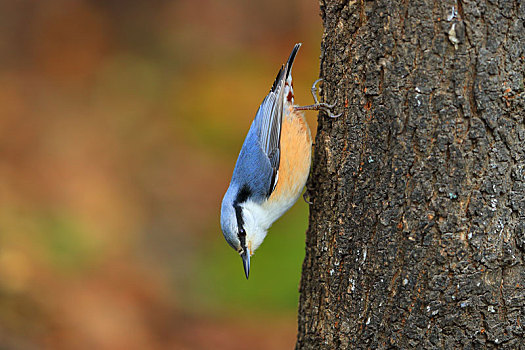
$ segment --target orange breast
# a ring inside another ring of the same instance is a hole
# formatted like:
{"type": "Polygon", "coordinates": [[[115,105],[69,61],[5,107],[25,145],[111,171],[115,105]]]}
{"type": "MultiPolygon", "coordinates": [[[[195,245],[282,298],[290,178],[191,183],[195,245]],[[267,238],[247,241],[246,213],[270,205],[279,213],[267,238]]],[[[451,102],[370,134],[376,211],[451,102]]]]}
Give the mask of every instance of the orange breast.
{"type": "Polygon", "coordinates": [[[290,106],[290,112],[283,116],[280,144],[280,160],[278,178],[276,186],[268,200],[268,205],[278,201],[291,201],[290,206],[294,203],[301,192],[308,178],[311,161],[311,151],[312,141],[309,127],[307,125],[302,113],[294,111],[290,106]]]}

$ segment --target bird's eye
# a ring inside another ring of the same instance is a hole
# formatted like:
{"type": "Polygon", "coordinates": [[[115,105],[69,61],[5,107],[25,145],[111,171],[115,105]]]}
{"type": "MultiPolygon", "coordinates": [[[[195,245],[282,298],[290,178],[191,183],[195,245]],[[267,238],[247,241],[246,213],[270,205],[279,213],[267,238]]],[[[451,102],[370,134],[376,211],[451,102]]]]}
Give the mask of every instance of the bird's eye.
{"type": "Polygon", "coordinates": [[[242,250],[244,250],[246,245],[246,233],[243,227],[239,227],[238,232],[238,237],[242,250]]]}
{"type": "Polygon", "coordinates": [[[246,236],[246,232],[245,232],[244,228],[240,227],[242,228],[239,228],[238,235],[241,236],[246,236]]]}

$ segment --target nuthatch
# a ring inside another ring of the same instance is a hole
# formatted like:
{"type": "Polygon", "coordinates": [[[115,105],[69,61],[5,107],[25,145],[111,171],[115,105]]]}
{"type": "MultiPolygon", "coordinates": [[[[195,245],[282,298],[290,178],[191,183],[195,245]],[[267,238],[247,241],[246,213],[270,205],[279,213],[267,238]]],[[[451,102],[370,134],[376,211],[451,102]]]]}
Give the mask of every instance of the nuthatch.
{"type": "Polygon", "coordinates": [[[280,217],[297,201],[308,178],[311,161],[311,153],[312,141],[310,131],[301,110],[329,110],[333,105],[318,102],[315,87],[319,80],[315,82],[312,88],[315,104],[307,106],[294,106],[291,71],[294,60],[301,45],[300,43],[294,46],[286,64],[282,66],[268,94],[264,99],[249,130],[237,160],[229,187],[222,201],[221,214],[221,227],[226,240],[242,257],[245,274],[248,279],[250,268],[250,257],[263,241],[270,226],[280,217]]]}

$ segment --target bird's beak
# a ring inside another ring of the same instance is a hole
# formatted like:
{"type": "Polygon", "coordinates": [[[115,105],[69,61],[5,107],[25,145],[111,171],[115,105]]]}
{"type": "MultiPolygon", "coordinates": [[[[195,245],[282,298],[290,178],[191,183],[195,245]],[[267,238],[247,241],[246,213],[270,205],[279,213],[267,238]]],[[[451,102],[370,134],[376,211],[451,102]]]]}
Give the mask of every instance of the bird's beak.
{"type": "Polygon", "coordinates": [[[249,248],[247,247],[245,247],[243,252],[241,255],[243,262],[244,271],[245,273],[246,279],[248,279],[250,270],[250,255],[249,248]]]}

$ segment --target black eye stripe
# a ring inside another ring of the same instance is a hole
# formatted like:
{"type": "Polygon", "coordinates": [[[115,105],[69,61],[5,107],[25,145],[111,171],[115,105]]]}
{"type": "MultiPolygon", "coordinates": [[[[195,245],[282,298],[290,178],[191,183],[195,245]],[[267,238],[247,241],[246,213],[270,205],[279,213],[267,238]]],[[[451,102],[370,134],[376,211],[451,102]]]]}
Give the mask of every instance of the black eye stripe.
{"type": "Polygon", "coordinates": [[[247,201],[247,199],[251,196],[252,192],[250,188],[247,184],[244,184],[239,191],[235,200],[233,203],[233,206],[235,210],[238,227],[237,235],[244,250],[245,245],[246,233],[244,229],[244,221],[242,215],[242,207],[239,205],[247,201]]]}
{"type": "Polygon", "coordinates": [[[251,196],[252,192],[250,188],[247,184],[244,184],[239,191],[233,205],[235,206],[244,202],[251,196]]]}
{"type": "Polygon", "coordinates": [[[246,246],[246,233],[244,229],[242,228],[240,228],[238,232],[238,236],[242,249],[244,250],[246,246]]]}
{"type": "Polygon", "coordinates": [[[242,231],[244,231],[244,221],[242,215],[242,209],[240,205],[234,205],[237,221],[239,232],[242,228],[242,231]]]}

